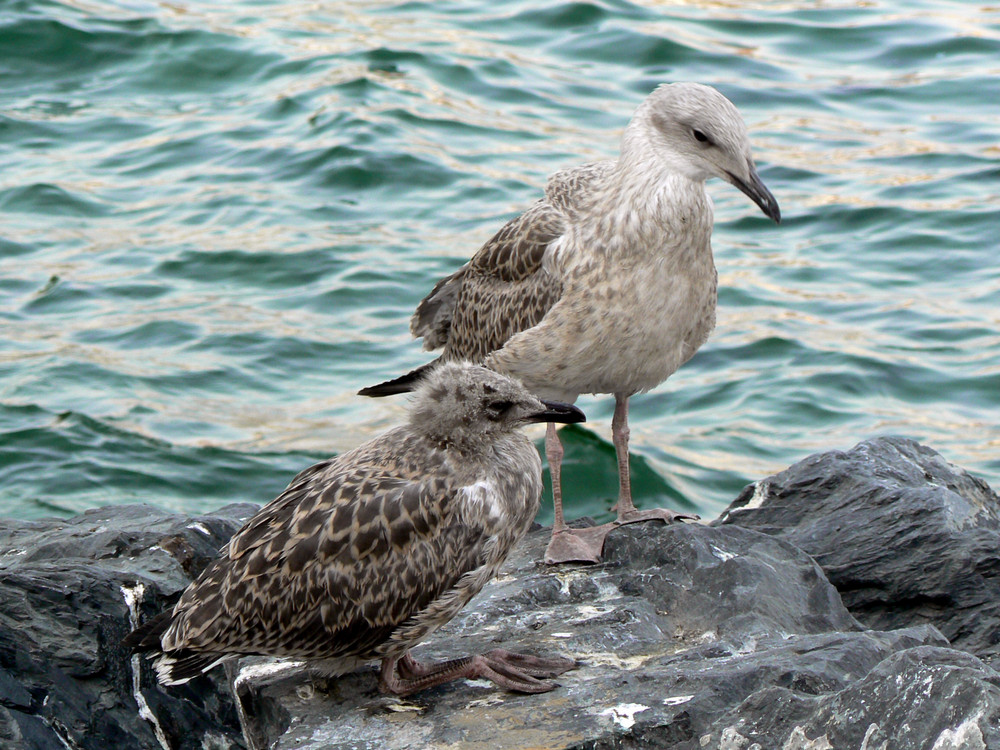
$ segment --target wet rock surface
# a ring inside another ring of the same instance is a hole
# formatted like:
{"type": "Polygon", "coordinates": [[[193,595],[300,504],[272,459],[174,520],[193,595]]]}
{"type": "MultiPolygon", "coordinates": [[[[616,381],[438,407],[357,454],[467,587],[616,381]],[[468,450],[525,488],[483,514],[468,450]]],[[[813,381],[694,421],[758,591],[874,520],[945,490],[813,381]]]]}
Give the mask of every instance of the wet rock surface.
{"type": "Polygon", "coordinates": [[[957,647],[992,663],[1000,653],[1000,500],[985,482],[948,462],[934,450],[906,438],[881,438],[864,442],[845,452],[835,451],[814,455],[775,475],[748,486],[714,525],[731,524],[758,530],[791,543],[813,556],[839,591],[847,608],[866,626],[881,630],[926,623],[934,625],[957,647]]]}
{"type": "Polygon", "coordinates": [[[647,524],[612,533],[601,565],[548,569],[539,563],[549,530],[535,531],[508,563],[505,576],[489,587],[455,620],[414,653],[420,659],[443,659],[498,647],[575,658],[581,666],[559,678],[560,687],[550,693],[527,696],[500,692],[487,682],[460,681],[402,699],[379,695],[374,668],[331,680],[305,676],[300,666],[262,674],[263,663],[248,665],[239,681],[249,725],[261,748],[399,748],[408,747],[575,748],[660,747],[679,748],[824,748],[860,747],[871,724],[869,747],[967,747],[948,738],[968,735],[1000,744],[995,728],[1000,714],[1000,675],[974,657],[948,648],[947,640],[931,625],[882,632],[862,629],[813,561],[793,546],[740,527],[671,526],[647,524]],[[947,697],[959,689],[975,699],[960,709],[947,697]]]}
{"type": "Polygon", "coordinates": [[[445,659],[502,647],[527,653],[570,656],[579,662],[549,694],[523,695],[504,692],[485,681],[456,681],[402,699],[377,693],[375,666],[333,679],[312,673],[305,665],[257,658],[174,689],[155,686],[149,665],[122,652],[118,643],[138,616],[145,620],[170,604],[255,507],[231,506],[209,516],[190,518],[139,505],[101,509],[67,520],[0,523],[0,748],[432,748],[719,748],[740,750],[1000,748],[1000,675],[989,663],[996,653],[995,536],[1000,503],[990,489],[918,444],[892,438],[809,459],[746,490],[714,525],[637,525],[612,532],[601,565],[547,567],[540,563],[549,530],[537,528],[512,555],[500,576],[447,626],[414,651],[421,660],[445,659]]]}
{"type": "Polygon", "coordinates": [[[232,505],[209,516],[190,518],[139,505],[100,508],[66,520],[0,521],[0,747],[42,749],[163,748],[232,748],[244,746],[235,708],[222,675],[209,676],[178,691],[164,691],[154,686],[147,668],[138,684],[134,680],[133,660],[119,645],[137,615],[144,619],[173,604],[186,586],[256,507],[249,505],[232,505]]]}

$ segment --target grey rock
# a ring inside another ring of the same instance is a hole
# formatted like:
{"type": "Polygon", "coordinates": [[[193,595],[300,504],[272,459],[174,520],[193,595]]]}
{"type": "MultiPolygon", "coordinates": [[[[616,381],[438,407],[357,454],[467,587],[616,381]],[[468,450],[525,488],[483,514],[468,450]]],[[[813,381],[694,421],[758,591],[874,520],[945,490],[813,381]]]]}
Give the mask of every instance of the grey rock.
{"type": "MultiPolygon", "coordinates": [[[[415,652],[418,658],[442,659],[498,647],[576,658],[581,667],[558,678],[562,686],[551,693],[529,696],[498,692],[486,683],[455,682],[402,699],[379,695],[374,668],[326,681],[297,666],[285,667],[262,659],[243,666],[235,681],[250,734],[256,747],[361,749],[418,747],[565,748],[657,747],[696,748],[778,748],[800,736],[804,741],[822,737],[828,722],[846,721],[850,690],[863,691],[865,676],[879,674],[872,691],[911,677],[905,670],[921,660],[921,648],[939,652],[942,668],[967,669],[954,684],[983,699],[976,709],[945,716],[952,723],[914,724],[933,743],[949,732],[977,731],[986,736],[1000,715],[1000,695],[989,680],[1000,676],[968,655],[948,649],[946,639],[930,625],[888,632],[865,631],[850,615],[813,560],[793,546],[738,527],[645,525],[617,530],[608,539],[604,563],[597,566],[548,568],[540,564],[548,530],[534,531],[508,561],[503,576],[479,595],[458,618],[415,652]],[[755,726],[774,710],[765,698],[776,694],[795,706],[794,721],[755,726]]],[[[912,694],[897,691],[881,700],[867,699],[872,714],[909,716],[919,710],[912,694]]],[[[789,747],[828,747],[800,743],[789,747]]]]}
{"type": "Polygon", "coordinates": [[[992,668],[989,624],[998,601],[989,587],[995,578],[997,499],[989,488],[910,441],[874,441],[803,473],[801,496],[793,501],[773,478],[747,491],[716,526],[642,524],[613,531],[600,565],[547,567],[541,561],[549,530],[537,529],[513,552],[500,576],[448,625],[415,650],[418,659],[442,659],[503,647],[528,653],[569,655],[580,662],[550,694],[524,695],[503,692],[483,681],[449,683],[403,699],[378,694],[375,666],[333,679],[315,675],[304,665],[255,657],[175,689],[155,685],[148,664],[121,651],[120,640],[133,625],[170,605],[255,507],[235,506],[195,519],[142,506],[104,508],[68,520],[0,523],[0,748],[42,748],[340,748],[676,748],[684,750],[1000,749],[1000,674],[992,668]],[[919,598],[939,589],[967,611],[944,612],[919,598]],[[800,546],[827,544],[815,562],[800,546]],[[831,582],[866,582],[839,592],[831,582]]]}
{"type": "Polygon", "coordinates": [[[886,658],[861,679],[829,694],[811,695],[801,690],[777,685],[756,691],[720,722],[705,744],[710,747],[743,748],[769,748],[790,747],[814,750],[848,748],[892,749],[981,750],[1000,747],[1000,727],[997,722],[1000,699],[1000,675],[977,658],[951,649],[928,646],[905,649],[886,658]]]}
{"type": "Polygon", "coordinates": [[[939,453],[910,439],[893,437],[864,441],[847,452],[833,451],[809,457],[786,470],[747,487],[715,524],[755,529],[794,544],[816,560],[839,591],[847,608],[866,626],[882,630],[932,623],[957,647],[992,663],[1000,653],[1000,500],[985,482],[946,461],[939,453]]]}
{"type": "Polygon", "coordinates": [[[73,518],[29,522],[5,520],[0,524],[0,745],[4,748],[162,748],[158,733],[171,748],[227,748],[244,746],[236,712],[224,679],[216,677],[174,693],[155,688],[145,669],[137,687],[133,670],[138,661],[119,646],[134,617],[148,618],[172,604],[189,582],[217,553],[218,549],[256,508],[250,505],[234,505],[209,516],[193,518],[161,511],[149,506],[117,506],[90,511],[73,518]],[[157,727],[140,715],[140,697],[157,718],[157,727]],[[130,610],[127,598],[134,598],[134,610],[130,610]]]}

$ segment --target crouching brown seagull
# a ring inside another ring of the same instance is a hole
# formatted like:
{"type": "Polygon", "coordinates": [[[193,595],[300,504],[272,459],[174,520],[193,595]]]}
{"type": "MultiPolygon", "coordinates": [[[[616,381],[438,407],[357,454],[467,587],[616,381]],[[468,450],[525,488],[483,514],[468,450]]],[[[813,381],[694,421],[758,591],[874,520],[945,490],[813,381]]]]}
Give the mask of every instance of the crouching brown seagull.
{"type": "Polygon", "coordinates": [[[126,647],[155,654],[154,667],[161,684],[180,684],[232,657],[257,654],[311,660],[326,674],[342,674],[372,660],[381,660],[379,689],[402,696],[457,678],[486,678],[506,689],[536,694],[556,687],[549,679],[575,666],[573,660],[520,655],[500,649],[436,664],[420,664],[409,650],[454,616],[495,574],[516,542],[523,537],[539,508],[542,466],[536,449],[517,428],[536,422],[580,423],[585,417],[576,406],[539,400],[516,381],[477,365],[448,363],[425,378],[414,397],[408,423],[343,454],[306,469],[238,531],[198,579],[187,588],[176,605],[132,632],[125,640],[126,647]]]}

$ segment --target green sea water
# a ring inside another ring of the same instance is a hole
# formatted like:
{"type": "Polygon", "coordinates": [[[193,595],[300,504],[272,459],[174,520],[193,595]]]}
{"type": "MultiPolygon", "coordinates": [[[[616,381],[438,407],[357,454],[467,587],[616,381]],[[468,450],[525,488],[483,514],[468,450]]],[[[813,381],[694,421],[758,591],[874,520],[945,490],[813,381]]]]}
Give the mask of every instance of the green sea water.
{"type": "MultiPolygon", "coordinates": [[[[842,449],[879,434],[903,434],[919,439],[998,486],[1000,475],[1000,8],[972,2],[723,1],[689,2],[302,2],[298,0],[0,0],[0,516],[31,518],[117,503],[145,502],[188,512],[209,511],[231,501],[267,502],[299,469],[401,422],[406,399],[367,401],[354,392],[429,359],[408,333],[408,316],[437,279],[460,266],[499,226],[537,198],[552,170],[616,154],[619,134],[635,106],[661,81],[693,80],[715,85],[738,105],[749,126],[761,175],[782,205],[783,223],[775,227],[731,185],[711,183],[720,289],[718,328],[698,354],[663,385],[631,402],[633,465],[637,502],[717,515],[745,484],[822,449],[842,449]]],[[[588,424],[565,429],[567,513],[606,518],[616,492],[610,397],[583,397],[588,424]]]]}

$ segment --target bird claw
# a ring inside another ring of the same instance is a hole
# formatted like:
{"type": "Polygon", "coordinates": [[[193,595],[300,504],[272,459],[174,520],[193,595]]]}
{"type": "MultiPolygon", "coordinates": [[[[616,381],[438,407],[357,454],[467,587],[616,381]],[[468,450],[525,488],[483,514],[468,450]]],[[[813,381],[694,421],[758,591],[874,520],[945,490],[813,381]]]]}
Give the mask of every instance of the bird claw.
{"type": "Polygon", "coordinates": [[[619,515],[615,521],[598,526],[583,528],[564,528],[558,531],[554,531],[545,554],[545,563],[550,565],[573,562],[582,563],[600,563],[606,536],[614,529],[624,525],[646,521],[656,520],[668,523],[700,520],[700,516],[692,513],[681,513],[662,508],[639,510],[634,508],[619,515]]]}
{"type": "Polygon", "coordinates": [[[546,565],[572,562],[591,563],[600,562],[604,544],[607,534],[615,527],[609,523],[598,526],[578,529],[566,528],[554,532],[547,548],[545,556],[546,565]]]}
{"type": "Polygon", "coordinates": [[[505,689],[525,693],[538,693],[550,691],[559,685],[545,678],[552,678],[578,666],[576,661],[559,657],[547,658],[515,653],[502,649],[495,649],[486,653],[443,662],[426,664],[417,661],[407,652],[400,658],[387,657],[383,659],[378,686],[382,692],[404,696],[434,686],[460,678],[471,679],[484,678],[505,689]]]}
{"type": "Polygon", "coordinates": [[[558,657],[547,658],[512,652],[502,649],[495,649],[481,655],[486,662],[495,668],[499,665],[504,665],[511,670],[538,678],[552,678],[577,667],[578,663],[574,660],[558,657]]]}

